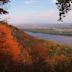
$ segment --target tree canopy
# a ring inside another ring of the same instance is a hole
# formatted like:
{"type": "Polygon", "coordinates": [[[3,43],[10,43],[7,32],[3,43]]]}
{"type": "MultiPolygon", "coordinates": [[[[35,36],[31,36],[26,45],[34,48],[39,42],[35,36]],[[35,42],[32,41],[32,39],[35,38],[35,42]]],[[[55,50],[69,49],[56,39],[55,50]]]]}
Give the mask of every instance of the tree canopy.
{"type": "Polygon", "coordinates": [[[57,0],[56,6],[57,4],[59,11],[59,20],[61,21],[64,16],[65,18],[65,14],[67,14],[71,9],[72,0],[57,0]]]}
{"type": "MultiPolygon", "coordinates": [[[[0,6],[2,6],[8,3],[10,0],[0,0],[0,6]]],[[[8,12],[8,11],[1,7],[0,8],[0,14],[7,14],[8,12]]]]}

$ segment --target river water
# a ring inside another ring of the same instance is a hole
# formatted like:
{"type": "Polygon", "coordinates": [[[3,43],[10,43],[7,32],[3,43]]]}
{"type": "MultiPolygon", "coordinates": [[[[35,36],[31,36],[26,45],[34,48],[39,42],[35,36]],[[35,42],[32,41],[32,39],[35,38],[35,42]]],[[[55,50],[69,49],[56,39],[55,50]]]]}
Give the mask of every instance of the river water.
{"type": "Polygon", "coordinates": [[[37,38],[44,39],[48,40],[47,39],[49,40],[56,41],[56,42],[68,45],[71,47],[72,47],[72,36],[67,36],[55,35],[48,34],[40,33],[29,32],[25,31],[26,33],[37,38]]]}

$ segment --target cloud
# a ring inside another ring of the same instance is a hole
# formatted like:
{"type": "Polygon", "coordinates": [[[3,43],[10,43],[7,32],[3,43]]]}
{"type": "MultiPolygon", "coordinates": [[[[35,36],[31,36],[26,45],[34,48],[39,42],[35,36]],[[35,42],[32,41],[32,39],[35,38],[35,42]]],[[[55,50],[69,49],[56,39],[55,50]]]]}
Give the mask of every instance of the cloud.
{"type": "Polygon", "coordinates": [[[24,3],[27,4],[36,3],[41,1],[39,0],[25,0],[24,3]]]}
{"type": "Polygon", "coordinates": [[[56,3],[57,1],[58,0],[53,0],[53,3],[56,3]]]}
{"type": "Polygon", "coordinates": [[[48,0],[52,3],[56,3],[58,1],[56,0],[48,0]]]}

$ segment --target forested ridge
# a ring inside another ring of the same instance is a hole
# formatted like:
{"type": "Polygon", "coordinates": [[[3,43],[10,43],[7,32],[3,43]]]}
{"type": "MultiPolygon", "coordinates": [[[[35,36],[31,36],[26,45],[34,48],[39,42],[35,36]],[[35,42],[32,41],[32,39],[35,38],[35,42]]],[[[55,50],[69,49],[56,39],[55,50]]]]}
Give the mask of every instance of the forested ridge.
{"type": "Polygon", "coordinates": [[[58,71],[63,72],[71,72],[72,70],[72,49],[69,47],[55,42],[43,40],[42,39],[38,39],[27,34],[21,30],[13,26],[9,25],[8,24],[4,22],[0,22],[0,72],[4,72],[2,71],[9,72],[60,72],[58,71]]]}

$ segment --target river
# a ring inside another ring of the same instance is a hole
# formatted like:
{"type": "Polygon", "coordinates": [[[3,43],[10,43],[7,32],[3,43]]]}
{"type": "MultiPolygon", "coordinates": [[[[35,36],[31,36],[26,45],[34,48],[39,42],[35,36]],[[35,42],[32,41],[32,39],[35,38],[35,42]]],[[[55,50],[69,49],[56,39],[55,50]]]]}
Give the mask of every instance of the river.
{"type": "Polygon", "coordinates": [[[26,33],[37,38],[44,39],[48,40],[47,39],[49,40],[56,41],[56,42],[68,45],[71,47],[72,47],[72,36],[67,36],[55,35],[48,34],[40,33],[29,32],[25,31],[26,33]]]}

